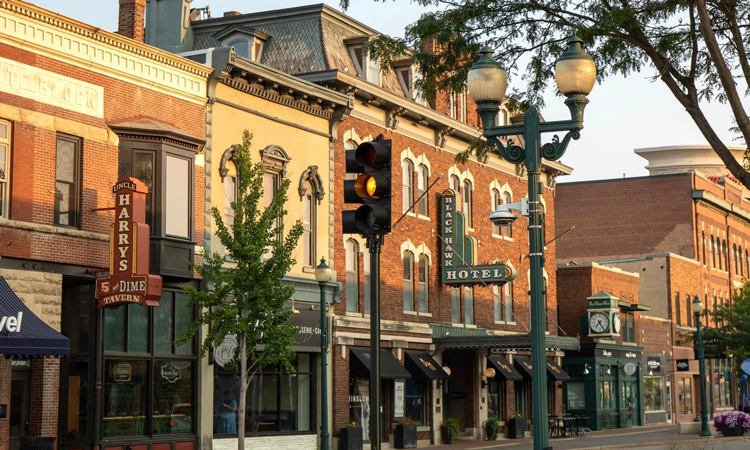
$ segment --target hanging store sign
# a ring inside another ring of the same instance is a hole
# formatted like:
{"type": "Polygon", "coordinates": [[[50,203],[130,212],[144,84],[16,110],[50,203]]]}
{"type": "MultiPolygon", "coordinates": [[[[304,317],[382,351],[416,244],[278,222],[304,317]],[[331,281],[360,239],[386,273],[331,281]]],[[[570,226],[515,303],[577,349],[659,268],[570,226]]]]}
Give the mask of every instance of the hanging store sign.
{"type": "Polygon", "coordinates": [[[463,213],[458,210],[456,194],[453,190],[449,189],[442,194],[442,260],[443,264],[442,273],[443,282],[450,285],[501,284],[514,280],[517,275],[516,270],[510,262],[487,265],[474,265],[476,244],[474,239],[466,234],[466,220],[463,213]]]}
{"type": "Polygon", "coordinates": [[[147,187],[142,181],[130,177],[121,177],[112,189],[115,196],[115,223],[111,226],[110,237],[110,265],[108,277],[96,279],[96,296],[99,308],[114,308],[126,304],[138,304],[146,306],[158,306],[162,293],[162,277],[149,274],[150,254],[150,227],[145,222],[147,187]]]}
{"type": "Polygon", "coordinates": [[[636,372],[637,370],[637,366],[633,363],[628,363],[624,365],[623,370],[625,374],[629,376],[633,376],[636,372]]]}
{"type": "Polygon", "coordinates": [[[647,368],[650,372],[654,374],[661,373],[661,364],[662,364],[660,356],[646,356],[646,362],[647,368]]]}
{"type": "Polygon", "coordinates": [[[689,360],[687,359],[680,359],[676,360],[676,369],[678,372],[682,372],[689,371],[689,360]]]}
{"type": "Polygon", "coordinates": [[[405,381],[401,380],[397,381],[394,381],[394,418],[403,418],[405,413],[405,381]]]}

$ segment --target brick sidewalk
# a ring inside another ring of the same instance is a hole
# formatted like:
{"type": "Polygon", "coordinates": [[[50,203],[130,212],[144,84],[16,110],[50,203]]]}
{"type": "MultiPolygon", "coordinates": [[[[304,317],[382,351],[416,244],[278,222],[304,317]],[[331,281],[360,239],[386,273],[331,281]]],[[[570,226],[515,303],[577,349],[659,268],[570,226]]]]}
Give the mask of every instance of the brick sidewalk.
{"type": "MultiPolygon", "coordinates": [[[[742,438],[701,438],[696,435],[680,435],[677,424],[664,426],[647,426],[586,433],[586,438],[556,438],[550,439],[550,445],[555,450],[594,449],[603,449],[637,447],[643,450],[660,448],[672,450],[677,449],[681,450],[689,448],[693,450],[720,448],[750,448],[750,438],[746,437],[742,438]]],[[[482,441],[467,441],[461,440],[451,445],[430,446],[429,450],[492,450],[496,449],[511,450],[533,450],[533,441],[530,437],[521,440],[503,439],[494,442],[482,441]]]]}

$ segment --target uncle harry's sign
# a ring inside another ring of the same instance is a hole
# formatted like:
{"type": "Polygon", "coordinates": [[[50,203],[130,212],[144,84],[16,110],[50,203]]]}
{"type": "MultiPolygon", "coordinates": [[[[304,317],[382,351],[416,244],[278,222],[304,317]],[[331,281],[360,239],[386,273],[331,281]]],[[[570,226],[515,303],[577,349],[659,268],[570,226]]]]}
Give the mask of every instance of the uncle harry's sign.
{"type": "Polygon", "coordinates": [[[503,284],[516,278],[517,272],[510,262],[504,264],[500,263],[489,265],[474,265],[475,256],[474,251],[476,246],[473,238],[465,235],[465,225],[466,221],[463,213],[459,211],[455,191],[448,189],[442,194],[442,218],[441,227],[443,242],[442,260],[443,264],[442,276],[443,282],[450,285],[455,284],[467,285],[478,284],[503,284]]]}
{"type": "Polygon", "coordinates": [[[146,306],[158,306],[162,293],[162,280],[160,276],[149,274],[150,252],[150,228],[145,219],[147,187],[142,181],[130,177],[121,177],[112,189],[115,195],[115,223],[111,226],[110,237],[110,264],[108,277],[96,279],[96,297],[100,308],[116,307],[125,304],[138,304],[146,306]]]}

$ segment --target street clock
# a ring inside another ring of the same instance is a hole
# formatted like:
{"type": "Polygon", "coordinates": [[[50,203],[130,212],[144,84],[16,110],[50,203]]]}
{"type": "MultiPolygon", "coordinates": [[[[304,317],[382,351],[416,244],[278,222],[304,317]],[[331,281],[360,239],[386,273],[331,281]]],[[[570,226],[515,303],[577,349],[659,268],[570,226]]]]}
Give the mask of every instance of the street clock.
{"type": "Polygon", "coordinates": [[[621,322],[619,314],[619,299],[602,291],[597,294],[588,298],[588,334],[592,337],[614,337],[619,336],[621,326],[621,322]]]}

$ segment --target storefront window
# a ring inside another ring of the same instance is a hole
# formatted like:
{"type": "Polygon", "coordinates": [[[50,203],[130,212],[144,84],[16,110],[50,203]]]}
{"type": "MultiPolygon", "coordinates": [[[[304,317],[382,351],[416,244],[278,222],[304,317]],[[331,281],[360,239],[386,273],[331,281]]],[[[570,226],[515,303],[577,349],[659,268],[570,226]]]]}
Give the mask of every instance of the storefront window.
{"type": "Polygon", "coordinates": [[[728,360],[722,360],[718,359],[714,361],[714,371],[713,378],[714,390],[713,388],[714,396],[714,402],[717,407],[727,407],[732,405],[730,400],[731,394],[729,384],[727,380],[728,376],[729,366],[728,360]]]}
{"type": "Polygon", "coordinates": [[[663,388],[663,377],[649,376],[644,376],[644,405],[645,411],[664,411],[663,388]]]}
{"type": "Polygon", "coordinates": [[[364,441],[369,441],[369,432],[370,416],[369,397],[370,387],[368,378],[356,378],[351,381],[349,403],[350,419],[361,426],[364,441]]]}
{"type": "Polygon", "coordinates": [[[492,379],[488,385],[488,417],[494,417],[501,421],[504,420],[503,394],[502,396],[504,380],[492,379]]]}
{"type": "Polygon", "coordinates": [[[406,381],[405,392],[405,416],[413,419],[415,424],[424,426],[425,422],[426,387],[424,382],[420,380],[408,379],[406,381]]]}
{"type": "Polygon", "coordinates": [[[526,380],[522,381],[515,381],[515,403],[516,413],[520,413],[524,418],[529,418],[528,409],[528,405],[529,393],[531,389],[531,382],[526,380]]]}
{"type": "Polygon", "coordinates": [[[192,433],[193,429],[193,363],[185,361],[154,360],[154,399],[153,430],[154,434],[192,433]]]}
{"type": "Polygon", "coordinates": [[[692,414],[692,378],[679,378],[678,381],[678,390],[679,412],[681,414],[692,414]]]}
{"type": "Polygon", "coordinates": [[[64,434],[66,441],[73,441],[78,440],[88,435],[89,418],[88,409],[88,374],[89,366],[87,361],[72,361],[68,364],[67,375],[65,385],[60,387],[67,390],[67,416],[64,422],[65,425],[64,434]]]}
{"type": "MultiPolygon", "coordinates": [[[[307,353],[299,353],[293,363],[294,369],[289,373],[284,372],[280,366],[265,366],[258,371],[250,381],[247,393],[246,406],[246,433],[281,432],[306,432],[312,430],[314,389],[312,385],[313,359],[312,355],[307,353]]],[[[240,386],[239,367],[227,370],[216,364],[214,368],[214,435],[231,435],[237,433],[237,408],[240,386]]]]}
{"type": "Polygon", "coordinates": [[[567,410],[578,410],[585,409],[585,382],[567,382],[567,410]]]}
{"type": "Polygon", "coordinates": [[[615,409],[615,405],[616,401],[614,390],[614,382],[610,381],[599,381],[599,392],[600,396],[599,409],[615,409]]]}
{"type": "Polygon", "coordinates": [[[103,419],[103,437],[147,436],[148,432],[147,425],[147,393],[150,388],[148,381],[148,361],[143,361],[114,359],[106,361],[103,419]]]}

